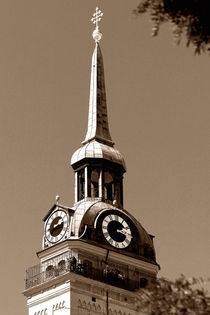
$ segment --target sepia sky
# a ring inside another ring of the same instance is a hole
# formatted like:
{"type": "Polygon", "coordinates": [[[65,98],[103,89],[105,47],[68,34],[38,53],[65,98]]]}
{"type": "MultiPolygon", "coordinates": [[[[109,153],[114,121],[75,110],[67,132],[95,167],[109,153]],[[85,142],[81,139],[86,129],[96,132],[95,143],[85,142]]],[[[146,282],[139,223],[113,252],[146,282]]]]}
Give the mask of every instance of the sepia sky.
{"type": "Polygon", "coordinates": [[[1,277],[1,313],[7,315],[20,315],[27,314],[25,297],[20,294],[24,288],[25,269],[38,263],[36,252],[41,249],[43,230],[43,217],[54,203],[56,194],[60,195],[62,204],[72,206],[74,201],[73,174],[70,164],[71,155],[79,146],[85,135],[87,126],[90,71],[91,60],[94,44],[91,34],[93,29],[90,19],[97,4],[104,13],[101,29],[103,36],[101,47],[104,59],[109,121],[111,134],[116,146],[124,156],[127,166],[127,172],[124,178],[125,198],[125,208],[136,217],[148,232],[155,235],[155,245],[158,263],[162,266],[159,275],[173,279],[182,273],[188,276],[209,276],[210,252],[210,212],[209,208],[210,202],[210,87],[210,55],[194,56],[192,47],[186,48],[184,39],[180,46],[174,46],[169,24],[164,25],[158,38],[151,38],[151,25],[148,15],[136,18],[131,12],[137,5],[139,0],[87,0],[2,0],[0,12],[0,124],[1,134],[0,141],[1,147],[0,164],[1,172],[1,255],[0,259],[1,277]]]}

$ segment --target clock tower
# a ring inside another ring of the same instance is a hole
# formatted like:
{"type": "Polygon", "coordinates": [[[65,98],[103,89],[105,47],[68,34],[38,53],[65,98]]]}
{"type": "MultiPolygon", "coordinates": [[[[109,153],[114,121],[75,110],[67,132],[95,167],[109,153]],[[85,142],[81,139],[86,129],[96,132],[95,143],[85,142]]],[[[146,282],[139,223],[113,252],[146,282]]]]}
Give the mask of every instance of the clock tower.
{"type": "Polygon", "coordinates": [[[72,207],[61,205],[57,195],[56,202],[44,217],[44,232],[42,248],[37,254],[41,263],[28,269],[26,273],[26,286],[24,294],[27,298],[28,315],[86,315],[90,314],[123,315],[141,314],[136,302],[138,298],[140,290],[156,277],[159,267],[156,261],[152,235],[148,234],[139,222],[132,216],[131,212],[124,209],[123,202],[123,178],[126,168],[123,156],[115,147],[109,131],[105,85],[103,60],[99,42],[102,37],[99,28],[99,22],[103,14],[97,7],[92,19],[96,27],[93,33],[95,47],[92,58],[90,90],[88,126],[86,136],[80,147],[72,154],[71,163],[75,176],[75,201],[72,207]]]}

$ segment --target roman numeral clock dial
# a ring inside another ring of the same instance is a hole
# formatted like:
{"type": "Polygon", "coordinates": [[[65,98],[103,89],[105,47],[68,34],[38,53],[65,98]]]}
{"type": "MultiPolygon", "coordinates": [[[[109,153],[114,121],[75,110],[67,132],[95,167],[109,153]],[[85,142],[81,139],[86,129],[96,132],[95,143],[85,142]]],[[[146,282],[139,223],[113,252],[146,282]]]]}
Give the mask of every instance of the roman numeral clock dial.
{"type": "Polygon", "coordinates": [[[129,226],[128,222],[123,218],[119,215],[114,214],[110,214],[106,216],[105,217],[102,222],[102,231],[105,238],[108,243],[116,248],[123,249],[129,246],[131,242],[132,238],[131,228],[129,226]]]}
{"type": "Polygon", "coordinates": [[[45,229],[45,235],[48,241],[52,243],[55,243],[61,240],[65,234],[67,230],[68,226],[68,217],[66,212],[61,210],[57,210],[50,216],[46,224],[45,229]]]}

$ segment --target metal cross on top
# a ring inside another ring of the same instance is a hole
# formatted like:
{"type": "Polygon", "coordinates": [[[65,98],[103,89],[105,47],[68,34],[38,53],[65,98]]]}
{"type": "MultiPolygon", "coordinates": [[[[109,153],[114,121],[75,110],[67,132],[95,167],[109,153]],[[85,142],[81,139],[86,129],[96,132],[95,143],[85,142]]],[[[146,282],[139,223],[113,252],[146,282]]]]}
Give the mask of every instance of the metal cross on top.
{"type": "Polygon", "coordinates": [[[94,15],[93,13],[93,18],[91,20],[96,26],[96,27],[92,34],[93,38],[97,44],[98,42],[99,44],[100,39],[101,41],[102,35],[101,33],[100,33],[98,24],[100,21],[103,15],[102,11],[97,7],[96,8],[94,15]]]}
{"type": "Polygon", "coordinates": [[[94,15],[93,13],[93,18],[90,20],[94,23],[92,24],[96,24],[96,29],[98,29],[98,24],[100,21],[103,15],[103,12],[100,10],[99,9],[97,6],[94,15]]]}

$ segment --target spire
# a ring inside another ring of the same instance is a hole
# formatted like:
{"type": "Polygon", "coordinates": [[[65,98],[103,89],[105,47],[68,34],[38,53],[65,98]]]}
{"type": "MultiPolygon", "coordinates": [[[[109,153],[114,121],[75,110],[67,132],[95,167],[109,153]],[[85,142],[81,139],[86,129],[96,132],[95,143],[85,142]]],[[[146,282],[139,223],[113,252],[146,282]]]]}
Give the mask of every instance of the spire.
{"type": "Polygon", "coordinates": [[[103,59],[101,51],[99,46],[99,42],[102,37],[102,35],[99,30],[98,22],[100,21],[103,14],[97,7],[92,19],[92,20],[96,27],[92,35],[96,43],[96,44],[92,58],[91,75],[90,91],[89,104],[89,109],[88,128],[86,136],[83,144],[87,143],[93,140],[112,146],[114,145],[110,135],[108,123],[107,109],[106,98],[105,83],[104,74],[103,59]]]}

